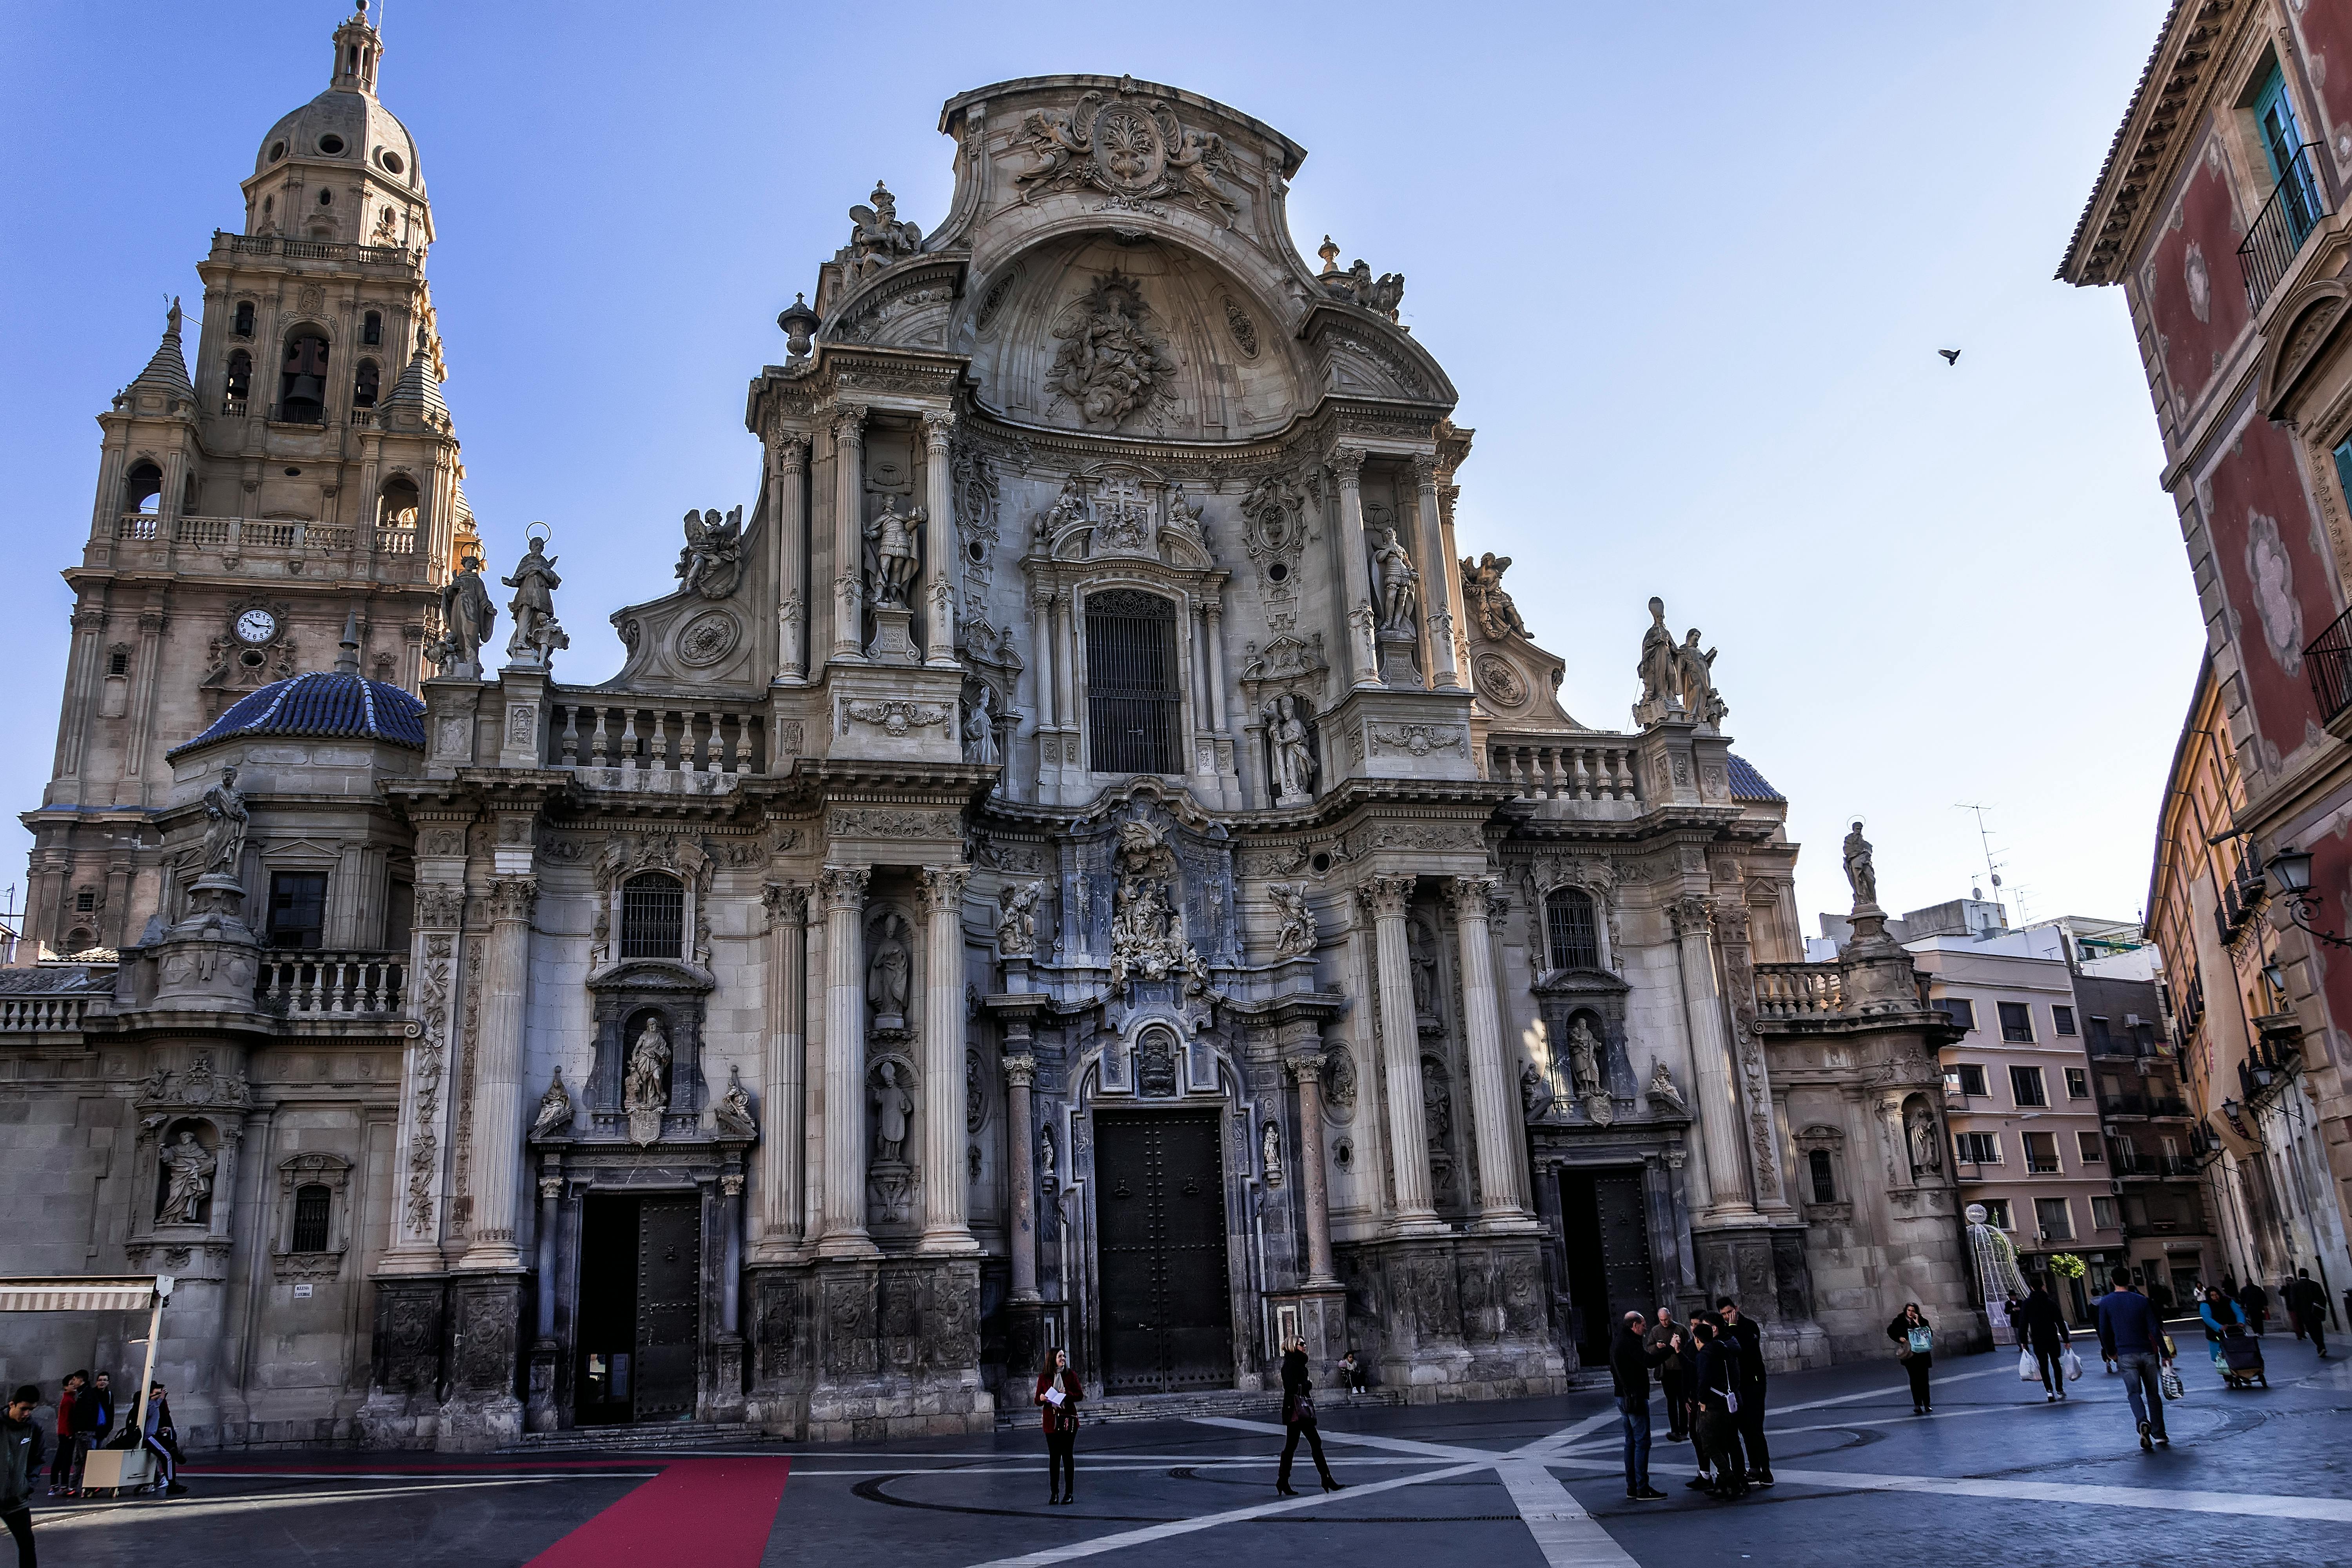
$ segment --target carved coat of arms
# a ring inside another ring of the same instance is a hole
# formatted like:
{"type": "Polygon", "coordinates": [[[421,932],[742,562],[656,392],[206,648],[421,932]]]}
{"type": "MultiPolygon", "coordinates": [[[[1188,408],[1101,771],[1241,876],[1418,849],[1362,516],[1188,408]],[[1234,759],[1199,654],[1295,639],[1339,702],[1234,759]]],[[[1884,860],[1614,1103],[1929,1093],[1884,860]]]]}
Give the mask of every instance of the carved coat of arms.
{"type": "Polygon", "coordinates": [[[1171,199],[1191,205],[1232,227],[1238,206],[1217,182],[1225,168],[1223,142],[1216,133],[1186,131],[1164,100],[1137,97],[1132,79],[1126,79],[1116,98],[1090,90],[1066,114],[1034,109],[1024,119],[1013,142],[1035,159],[1031,167],[1014,175],[1025,202],[1040,192],[1087,187],[1126,200],[1171,199]]]}

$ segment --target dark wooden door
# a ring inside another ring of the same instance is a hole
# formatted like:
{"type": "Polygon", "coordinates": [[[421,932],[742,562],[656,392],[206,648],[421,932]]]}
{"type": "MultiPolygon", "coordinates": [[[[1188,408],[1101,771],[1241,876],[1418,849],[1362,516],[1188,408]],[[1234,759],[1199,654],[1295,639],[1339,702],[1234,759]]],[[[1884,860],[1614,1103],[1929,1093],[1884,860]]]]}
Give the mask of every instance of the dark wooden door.
{"type": "Polygon", "coordinates": [[[700,1198],[691,1195],[646,1197],[639,1202],[634,1417],[637,1420],[690,1419],[695,1412],[698,1375],[700,1280],[700,1198]]]}
{"type": "Polygon", "coordinates": [[[1230,1386],[1234,1375],[1232,1316],[1218,1112],[1213,1111],[1097,1115],[1096,1167],[1103,1390],[1129,1394],[1230,1386]]]}
{"type": "Polygon", "coordinates": [[[1607,1285],[1608,1316],[1612,1326],[1629,1310],[1640,1310],[1647,1320],[1657,1308],[1649,1240],[1643,1171],[1637,1169],[1606,1171],[1596,1175],[1594,1186],[1607,1285]]]}
{"type": "Polygon", "coordinates": [[[1612,1334],[1626,1310],[1639,1310],[1648,1318],[1657,1308],[1647,1226],[1643,1173],[1638,1169],[1604,1168],[1591,1171],[1563,1170],[1560,1177],[1566,1269],[1574,1321],[1571,1329],[1582,1365],[1606,1365],[1612,1334]]]}

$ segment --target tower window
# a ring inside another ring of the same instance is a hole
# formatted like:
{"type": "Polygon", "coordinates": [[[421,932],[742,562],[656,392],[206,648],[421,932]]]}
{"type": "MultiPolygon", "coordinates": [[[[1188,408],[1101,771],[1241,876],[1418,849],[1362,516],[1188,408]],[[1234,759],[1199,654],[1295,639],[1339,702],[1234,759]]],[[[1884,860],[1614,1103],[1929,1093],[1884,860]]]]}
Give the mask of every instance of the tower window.
{"type": "MultiPolygon", "coordinates": [[[[241,407],[249,395],[252,372],[252,357],[246,350],[232,351],[227,360],[225,390],[226,398],[241,407]]],[[[225,408],[224,412],[234,411],[225,408]]]]}
{"type": "Polygon", "coordinates": [[[373,360],[362,360],[360,364],[355,376],[352,404],[355,408],[372,408],[376,404],[379,387],[379,368],[373,360]]]}
{"type": "Polygon", "coordinates": [[[415,481],[405,475],[396,474],[385,480],[381,492],[378,521],[380,526],[411,528],[416,526],[420,501],[419,492],[415,481]]]}
{"type": "Polygon", "coordinates": [[[304,1184],[296,1189],[291,1251],[298,1253],[316,1253],[328,1251],[331,1193],[327,1185],[316,1183],[304,1184]]]}
{"type": "Polygon", "coordinates": [[[343,151],[345,143],[340,136],[330,133],[320,137],[318,143],[319,150],[323,153],[331,156],[340,154],[343,151]]]}
{"type": "Polygon", "coordinates": [[[331,188],[322,188],[319,194],[319,204],[321,207],[331,206],[333,198],[333,193],[331,188]]]}
{"type": "Polygon", "coordinates": [[[274,163],[282,158],[287,151],[287,142],[280,141],[272,143],[268,151],[268,157],[269,162],[274,163]]]}
{"type": "Polygon", "coordinates": [[[96,905],[96,895],[94,889],[83,889],[77,892],[75,901],[75,909],[78,913],[87,913],[94,911],[96,905]]]}
{"type": "Polygon", "coordinates": [[[315,949],[321,945],[327,876],[322,872],[280,872],[272,874],[268,910],[268,941],[270,947],[284,949],[315,949]]]}
{"type": "Polygon", "coordinates": [[[250,338],[254,335],[256,316],[254,301],[242,300],[236,305],[234,318],[233,335],[242,338],[250,338]]]}
{"type": "Polygon", "coordinates": [[[312,329],[299,331],[288,342],[279,391],[278,419],[289,423],[320,424],[323,418],[330,346],[324,336],[312,329]]]}
{"type": "Polygon", "coordinates": [[[368,345],[379,345],[383,340],[383,319],[380,311],[371,310],[365,313],[362,322],[362,342],[368,345]]]}
{"type": "Polygon", "coordinates": [[[1091,765],[1096,772],[1120,773],[1171,773],[1180,771],[1176,733],[1180,704],[1175,641],[1175,607],[1171,600],[1139,590],[1119,589],[1088,595],[1085,611],[1091,765]]]}
{"type": "Polygon", "coordinates": [[[679,958],[683,945],[684,887],[677,879],[657,873],[643,873],[623,884],[622,958],[679,958]]]}
{"type": "Polygon", "coordinates": [[[108,674],[114,676],[127,675],[129,657],[127,650],[116,649],[110,654],[108,674]]]}
{"type": "Polygon", "coordinates": [[[159,509],[162,482],[162,469],[152,461],[142,460],[131,467],[125,478],[122,510],[127,512],[152,512],[159,509]]]}
{"type": "Polygon", "coordinates": [[[1600,968],[1600,959],[1595,906],[1591,895],[1577,888],[1556,889],[1545,898],[1546,940],[1553,969],[1600,968]]]}

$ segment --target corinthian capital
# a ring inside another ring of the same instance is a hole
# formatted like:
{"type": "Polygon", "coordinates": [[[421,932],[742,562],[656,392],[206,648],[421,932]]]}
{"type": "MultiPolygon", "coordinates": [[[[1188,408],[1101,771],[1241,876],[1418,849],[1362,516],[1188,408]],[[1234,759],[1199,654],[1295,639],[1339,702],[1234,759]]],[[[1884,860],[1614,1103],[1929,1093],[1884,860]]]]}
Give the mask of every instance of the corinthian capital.
{"type": "Polygon", "coordinates": [[[1311,1081],[1319,1085],[1326,1067],[1325,1059],[1319,1049],[1308,1049],[1286,1057],[1282,1060],[1282,1066],[1295,1080],[1302,1084],[1311,1081]]]}
{"type": "Polygon", "coordinates": [[[1714,903],[1703,895],[1692,894],[1676,899],[1667,908],[1678,937],[1712,935],[1715,912],[1714,903]]]}
{"type": "Polygon", "coordinates": [[[795,431],[783,434],[776,443],[776,458],[780,468],[787,472],[796,472],[805,469],[810,451],[810,441],[805,434],[795,431]]]}
{"type": "Polygon", "coordinates": [[[531,917],[537,891],[536,879],[529,876],[498,877],[490,885],[492,919],[498,923],[528,922],[531,917]]]}
{"type": "Polygon", "coordinates": [[[827,866],[820,876],[818,887],[828,910],[862,910],[870,877],[870,868],[827,866]]]}
{"type": "Polygon", "coordinates": [[[1487,919],[1490,900],[1500,884],[1498,879],[1492,876],[1457,876],[1448,879],[1446,893],[1458,920],[1484,921],[1487,919]]]}
{"type": "Polygon", "coordinates": [[[869,411],[862,405],[845,405],[835,408],[833,416],[833,426],[835,441],[845,443],[855,443],[862,440],[863,426],[869,411]]]}
{"type": "Polygon", "coordinates": [[[945,450],[955,425],[954,414],[947,410],[926,410],[922,416],[927,447],[934,451],[945,450]]]}
{"type": "Polygon", "coordinates": [[[962,866],[922,867],[918,873],[919,895],[927,916],[957,915],[961,910],[964,889],[971,868],[962,866]]]}
{"type": "Polygon", "coordinates": [[[1342,485],[1352,486],[1358,483],[1367,455],[1363,448],[1350,445],[1342,445],[1334,448],[1328,459],[1328,466],[1334,470],[1342,485]]]}
{"type": "Polygon", "coordinates": [[[1024,1053],[1004,1055],[1001,1059],[1001,1064],[1008,1087],[1024,1089],[1030,1088],[1034,1083],[1037,1068],[1036,1058],[1034,1055],[1024,1053]]]}
{"type": "Polygon", "coordinates": [[[1403,919],[1417,879],[1410,874],[1370,877],[1357,889],[1358,896],[1367,910],[1377,919],[1403,919]]]}
{"type": "Polygon", "coordinates": [[[771,929],[803,926],[805,922],[810,889],[803,883],[787,881],[766,883],[762,890],[762,902],[771,929]]]}

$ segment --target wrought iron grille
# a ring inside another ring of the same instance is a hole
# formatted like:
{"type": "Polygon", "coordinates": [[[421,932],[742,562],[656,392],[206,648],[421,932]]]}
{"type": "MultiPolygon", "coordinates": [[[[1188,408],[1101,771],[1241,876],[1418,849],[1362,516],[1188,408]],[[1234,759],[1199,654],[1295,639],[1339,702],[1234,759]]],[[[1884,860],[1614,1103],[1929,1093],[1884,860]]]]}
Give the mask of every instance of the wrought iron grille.
{"type": "Polygon", "coordinates": [[[629,879],[623,887],[621,952],[624,958],[679,958],[683,942],[684,888],[677,879],[658,873],[645,873],[629,879]]]}
{"type": "Polygon", "coordinates": [[[1121,589],[1089,595],[1086,603],[1087,676],[1091,766],[1095,772],[1117,773],[1173,773],[1181,771],[1177,741],[1180,704],[1177,673],[1174,603],[1165,597],[1137,590],[1121,589]]]}
{"type": "Polygon", "coordinates": [[[1552,966],[1556,969],[1600,967],[1594,906],[1591,896],[1576,889],[1559,889],[1549,894],[1546,900],[1547,934],[1552,966]]]}
{"type": "Polygon", "coordinates": [[[2335,621],[2305,648],[2303,657],[2324,721],[2332,722],[2352,704],[2352,611],[2348,611],[2335,621]]]}
{"type": "Polygon", "coordinates": [[[2328,210],[2310,153],[2316,142],[2298,148],[2284,163],[2284,174],[2254,220],[2237,252],[2251,309],[2258,310],[2289,268],[2305,239],[2328,210]]]}
{"type": "Polygon", "coordinates": [[[310,1183],[296,1189],[291,1251],[298,1253],[322,1252],[328,1250],[331,1194],[326,1185],[310,1183]]]}

